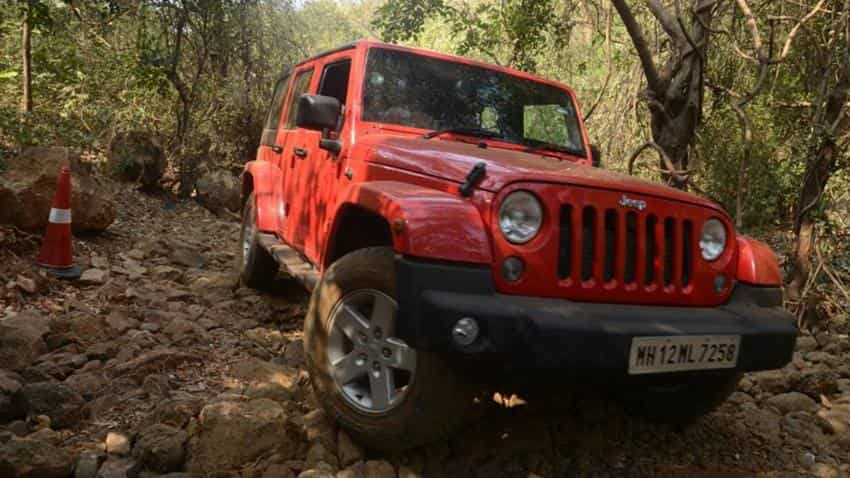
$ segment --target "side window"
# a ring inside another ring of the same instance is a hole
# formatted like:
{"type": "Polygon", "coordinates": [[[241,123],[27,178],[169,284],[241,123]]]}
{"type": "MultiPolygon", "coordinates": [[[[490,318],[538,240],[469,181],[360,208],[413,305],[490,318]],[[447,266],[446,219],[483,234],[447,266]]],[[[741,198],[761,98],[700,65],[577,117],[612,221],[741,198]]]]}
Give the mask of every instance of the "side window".
{"type": "Polygon", "coordinates": [[[285,98],[291,75],[287,74],[279,79],[275,87],[271,105],[266,118],[261,140],[261,144],[268,145],[274,144],[285,98]]]}
{"type": "Polygon", "coordinates": [[[345,104],[349,81],[349,76],[351,64],[351,60],[347,59],[325,66],[319,88],[319,94],[336,98],[342,106],[345,104]]]}
{"type": "Polygon", "coordinates": [[[298,73],[295,79],[286,121],[284,128],[287,129],[293,129],[295,125],[295,120],[298,108],[298,100],[302,94],[307,92],[313,73],[313,68],[298,73]]]}

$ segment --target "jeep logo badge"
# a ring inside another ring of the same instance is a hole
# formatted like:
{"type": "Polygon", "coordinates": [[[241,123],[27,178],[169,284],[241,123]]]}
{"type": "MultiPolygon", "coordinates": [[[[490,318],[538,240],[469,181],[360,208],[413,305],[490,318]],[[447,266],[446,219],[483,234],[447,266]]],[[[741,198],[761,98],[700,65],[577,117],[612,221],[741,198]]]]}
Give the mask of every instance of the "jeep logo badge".
{"type": "Polygon", "coordinates": [[[642,211],[647,207],[646,201],[642,200],[634,199],[630,198],[625,195],[623,195],[618,204],[623,207],[632,208],[642,211]]]}

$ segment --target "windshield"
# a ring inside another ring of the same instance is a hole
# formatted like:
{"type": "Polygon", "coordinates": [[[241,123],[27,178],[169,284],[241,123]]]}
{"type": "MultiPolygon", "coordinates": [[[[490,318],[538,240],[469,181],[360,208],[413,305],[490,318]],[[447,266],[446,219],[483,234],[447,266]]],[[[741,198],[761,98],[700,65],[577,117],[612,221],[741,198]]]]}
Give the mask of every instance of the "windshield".
{"type": "Polygon", "coordinates": [[[586,156],[580,128],[572,98],[566,91],[544,83],[532,81],[493,70],[391,49],[371,48],[364,81],[363,120],[434,130],[457,128],[469,131],[482,130],[483,136],[534,147],[541,147],[586,156]]]}

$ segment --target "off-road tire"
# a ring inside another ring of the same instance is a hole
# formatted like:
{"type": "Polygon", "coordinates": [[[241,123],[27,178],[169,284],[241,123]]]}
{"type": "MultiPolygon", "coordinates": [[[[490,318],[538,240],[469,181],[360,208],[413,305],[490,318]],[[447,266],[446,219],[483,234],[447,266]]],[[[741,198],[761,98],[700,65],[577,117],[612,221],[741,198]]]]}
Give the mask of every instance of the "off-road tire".
{"type": "Polygon", "coordinates": [[[250,193],[243,207],[239,241],[239,251],[237,259],[237,266],[240,282],[245,286],[257,289],[267,286],[276,278],[279,266],[275,260],[258,242],[256,231],[256,218],[254,194],[250,193]],[[247,253],[247,261],[245,261],[243,243],[248,225],[252,226],[255,232],[247,253]]]}
{"type": "Polygon", "coordinates": [[[396,298],[394,251],[386,247],[360,249],[344,256],[330,266],[312,294],[305,322],[304,332],[307,364],[315,394],[327,412],[345,428],[361,443],[372,449],[387,451],[399,451],[449,437],[461,427],[472,410],[477,387],[462,378],[437,356],[417,349],[416,368],[412,383],[401,403],[391,410],[381,415],[363,413],[347,403],[332,378],[326,352],[332,310],[339,300],[347,294],[358,289],[375,289],[396,298]]]}
{"type": "Polygon", "coordinates": [[[712,411],[725,401],[735,390],[741,377],[740,373],[725,371],[713,371],[686,375],[673,381],[668,379],[630,384],[619,390],[619,396],[627,411],[632,415],[658,422],[680,425],[687,425],[712,411]]]}

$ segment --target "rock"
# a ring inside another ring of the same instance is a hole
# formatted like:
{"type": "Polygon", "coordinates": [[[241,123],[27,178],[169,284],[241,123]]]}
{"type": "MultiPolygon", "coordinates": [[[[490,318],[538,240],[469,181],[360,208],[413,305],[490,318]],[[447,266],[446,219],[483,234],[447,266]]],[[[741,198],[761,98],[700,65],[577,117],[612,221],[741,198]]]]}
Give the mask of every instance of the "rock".
{"type": "Polygon", "coordinates": [[[365,462],[359,461],[338,472],[334,478],[367,478],[367,470],[365,462]]]}
{"type": "Polygon", "coordinates": [[[131,459],[111,457],[101,465],[96,478],[137,478],[139,475],[139,467],[136,462],[131,459]]]}
{"type": "Polygon", "coordinates": [[[47,352],[47,347],[43,337],[47,335],[49,331],[48,320],[39,314],[31,312],[22,312],[16,316],[0,321],[0,364],[11,370],[20,370],[32,364],[38,356],[47,352]]]}
{"type": "Polygon", "coordinates": [[[350,465],[363,459],[363,449],[342,429],[340,429],[337,436],[337,451],[340,464],[343,467],[347,467],[350,465]]]}
{"type": "Polygon", "coordinates": [[[279,403],[266,399],[257,399],[246,402],[222,401],[205,406],[199,415],[197,435],[192,438],[189,445],[188,471],[195,473],[225,469],[233,469],[252,462],[261,456],[276,452],[285,457],[290,457],[294,454],[296,445],[287,432],[287,418],[279,403]]]}
{"type": "Polygon", "coordinates": [[[97,397],[102,390],[107,386],[108,380],[102,372],[96,371],[90,372],[82,372],[71,375],[65,379],[63,383],[81,395],[86,400],[92,400],[97,397]]]}
{"type": "Polygon", "coordinates": [[[130,454],[131,450],[131,439],[127,434],[120,432],[109,432],[106,437],[105,442],[105,448],[108,453],[120,456],[126,456],[130,454]]]}
{"type": "Polygon", "coordinates": [[[772,370],[770,371],[760,372],[750,375],[763,391],[773,394],[787,392],[789,387],[786,373],[782,370],[772,370]]]}
{"type": "Polygon", "coordinates": [[[305,460],[305,466],[308,468],[315,468],[322,463],[330,465],[333,470],[339,469],[339,465],[337,457],[327,449],[323,443],[319,441],[312,444],[308,450],[305,460]]]}
{"type": "Polygon", "coordinates": [[[182,352],[172,348],[164,348],[146,352],[131,360],[116,364],[110,369],[115,376],[142,377],[156,371],[174,368],[186,362],[199,362],[204,361],[202,357],[192,353],[182,352]]]}
{"type": "Polygon", "coordinates": [[[300,473],[297,478],[335,478],[333,473],[330,471],[318,469],[309,469],[311,470],[306,470],[300,473]]]}
{"type": "Polygon", "coordinates": [[[91,268],[85,270],[77,281],[77,284],[84,285],[100,285],[105,283],[108,277],[108,272],[104,270],[95,268],[91,268]]]}
{"type": "Polygon", "coordinates": [[[371,460],[366,462],[367,474],[368,478],[396,478],[396,473],[394,467],[389,462],[382,460],[371,460]]]}
{"type": "Polygon", "coordinates": [[[26,439],[13,439],[7,443],[0,445],[0,476],[7,478],[66,478],[71,475],[74,463],[74,457],[70,452],[41,441],[26,439]]]}
{"type": "Polygon", "coordinates": [[[144,378],[142,385],[142,389],[151,397],[166,397],[170,394],[171,388],[170,382],[166,374],[151,374],[144,378]]]}
{"type": "Polygon", "coordinates": [[[198,415],[203,406],[203,400],[194,399],[166,399],[158,404],[145,422],[147,425],[158,423],[166,424],[176,428],[182,428],[186,426],[190,420],[198,415]]]}
{"type": "Polygon", "coordinates": [[[70,164],[72,183],[71,205],[74,231],[101,231],[107,228],[114,220],[116,216],[115,204],[110,196],[100,187],[80,160],[78,155],[67,148],[61,147],[26,147],[19,156],[8,158],[6,171],[0,177],[0,198],[5,198],[3,209],[12,213],[0,214],[0,219],[26,230],[36,230],[43,229],[47,223],[55,192],[58,176],[63,165],[70,164]]]}
{"type": "Polygon", "coordinates": [[[766,405],[774,408],[784,415],[792,412],[801,411],[812,412],[816,410],[817,406],[816,402],[806,395],[798,392],[788,392],[768,398],[765,402],[766,405]]]}
{"type": "Polygon", "coordinates": [[[149,190],[158,188],[160,179],[165,171],[166,162],[163,149],[155,138],[153,134],[141,131],[128,131],[118,133],[110,140],[107,165],[112,173],[120,179],[133,182],[138,182],[145,188],[149,190]]]}
{"type": "Polygon", "coordinates": [[[82,417],[85,402],[82,396],[64,383],[41,382],[24,385],[22,394],[30,414],[44,414],[50,418],[53,428],[59,429],[72,427],[77,424],[82,417]]]}
{"type": "Polygon", "coordinates": [[[281,464],[273,464],[268,466],[264,472],[261,478],[295,478],[295,476],[291,469],[285,465],[281,464]]]}
{"type": "Polygon", "coordinates": [[[287,364],[292,367],[303,367],[305,360],[303,341],[300,339],[289,342],[284,349],[284,358],[287,364]]]}
{"type": "Polygon", "coordinates": [[[106,324],[113,330],[116,336],[123,335],[128,330],[137,328],[139,325],[139,321],[128,316],[124,312],[115,310],[110,313],[105,320],[106,324]]]}
{"type": "Polygon", "coordinates": [[[237,212],[241,209],[241,184],[238,177],[233,176],[228,170],[215,170],[206,173],[201,176],[196,183],[197,201],[212,211],[217,213],[226,210],[237,212]]]}
{"type": "Polygon", "coordinates": [[[172,251],[170,258],[172,262],[187,267],[199,269],[204,267],[206,261],[204,257],[195,250],[183,248],[179,248],[172,251]]]}
{"type": "Polygon", "coordinates": [[[829,424],[828,429],[830,433],[837,434],[842,434],[850,432],[850,405],[837,405],[829,409],[823,409],[818,411],[818,415],[825,420],[829,424]]]}
{"type": "Polygon", "coordinates": [[[186,431],[162,424],[156,424],[143,429],[140,433],[133,450],[133,456],[143,468],[162,473],[179,471],[183,465],[186,454],[185,445],[188,438],[186,431]]]}
{"type": "Polygon", "coordinates": [[[839,376],[835,371],[821,368],[819,369],[809,369],[802,371],[799,375],[795,375],[791,380],[792,388],[806,394],[814,399],[819,399],[820,395],[830,395],[838,392],[838,384],[839,376]]]}
{"type": "Polygon", "coordinates": [[[289,401],[297,391],[297,384],[298,370],[254,358],[250,358],[233,365],[230,372],[232,376],[248,385],[248,394],[255,398],[267,398],[278,401],[289,401]]]}
{"type": "Polygon", "coordinates": [[[30,294],[36,293],[38,289],[36,283],[34,279],[19,274],[16,278],[16,285],[22,290],[30,294]]]}
{"type": "Polygon", "coordinates": [[[26,404],[21,394],[22,386],[20,382],[20,377],[9,371],[0,369],[0,422],[4,422],[25,416],[26,412],[26,404]]]}
{"type": "Polygon", "coordinates": [[[798,440],[802,443],[808,445],[817,443],[822,434],[821,429],[816,420],[813,416],[805,412],[799,411],[795,411],[787,414],[782,420],[782,429],[791,437],[798,440]]]}
{"type": "Polygon", "coordinates": [[[99,469],[101,465],[106,459],[106,455],[101,452],[96,451],[92,452],[82,452],[77,460],[74,472],[74,478],[96,478],[99,469]]]}
{"type": "Polygon", "coordinates": [[[808,335],[804,335],[797,338],[796,345],[796,350],[803,353],[813,351],[818,349],[819,345],[815,338],[808,335]]]}
{"type": "Polygon", "coordinates": [[[174,281],[178,281],[182,277],[183,273],[177,268],[166,265],[157,265],[152,270],[152,274],[154,278],[161,280],[174,281]]]}

